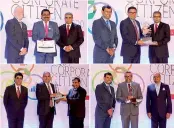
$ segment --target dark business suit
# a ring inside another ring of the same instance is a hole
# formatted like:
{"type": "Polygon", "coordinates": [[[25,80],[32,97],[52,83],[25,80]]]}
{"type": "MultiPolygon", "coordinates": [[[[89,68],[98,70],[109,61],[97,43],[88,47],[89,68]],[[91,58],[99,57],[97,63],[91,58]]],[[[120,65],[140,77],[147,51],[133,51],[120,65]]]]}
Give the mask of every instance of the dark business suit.
{"type": "MultiPolygon", "coordinates": [[[[122,21],[121,20],[120,26],[120,30],[122,38],[121,57],[122,55],[123,57],[123,63],[140,63],[141,48],[140,47],[138,44],[136,46],[137,38],[136,31],[134,26],[130,18],[128,18],[126,19],[122,21]]],[[[141,39],[142,35],[143,37],[141,28],[140,25],[140,24],[136,19],[136,23],[139,29],[138,28],[139,32],[139,36],[141,39]]]]}
{"type": "Polygon", "coordinates": [[[28,100],[28,89],[26,87],[22,86],[21,87],[20,96],[18,99],[16,89],[14,84],[9,86],[8,86],[5,91],[3,99],[4,105],[7,113],[8,123],[8,127],[11,128],[23,128],[25,112],[25,110],[28,100]]]}
{"type": "Polygon", "coordinates": [[[113,21],[109,20],[110,24],[111,31],[108,26],[102,16],[101,18],[94,21],[93,24],[92,29],[92,33],[93,39],[95,44],[93,52],[93,63],[113,63],[113,60],[115,55],[111,56],[110,56],[106,50],[107,48],[111,48],[115,47],[116,48],[118,43],[118,39],[117,34],[116,25],[113,21]]]}
{"type": "MultiPolygon", "coordinates": [[[[52,107],[50,107],[50,95],[47,87],[45,83],[39,83],[41,84],[37,84],[36,87],[36,96],[38,100],[37,111],[38,116],[39,114],[39,121],[40,123],[39,128],[52,128],[53,126],[54,113],[55,114],[56,114],[56,110],[54,106],[52,107]]],[[[51,85],[53,93],[55,93],[54,85],[52,83],[51,85]]],[[[55,105],[55,102],[54,103],[55,105]]]]}
{"type": "Polygon", "coordinates": [[[69,128],[84,128],[84,124],[83,124],[85,116],[85,104],[86,90],[80,86],[75,92],[72,88],[69,92],[67,96],[68,109],[69,123],[69,128]]]}
{"type": "Polygon", "coordinates": [[[155,89],[155,84],[152,84],[147,87],[146,105],[146,107],[147,113],[151,113],[152,116],[151,121],[151,127],[154,128],[158,128],[158,124],[159,126],[159,128],[166,128],[166,114],[168,113],[172,113],[172,106],[170,90],[169,86],[163,83],[161,83],[159,94],[157,96],[156,87],[155,89]]]}
{"type": "Polygon", "coordinates": [[[5,56],[6,60],[7,58],[7,63],[23,63],[24,61],[24,56],[26,55],[19,55],[21,49],[23,48],[27,48],[28,51],[29,42],[28,37],[27,28],[26,23],[25,25],[22,21],[22,29],[20,25],[20,24],[16,18],[14,18],[9,20],[8,20],[5,27],[6,33],[6,41],[5,56]]]}
{"type": "Polygon", "coordinates": [[[97,103],[95,111],[95,128],[110,128],[111,118],[108,113],[107,111],[112,108],[115,108],[115,102],[116,104],[115,95],[114,89],[111,85],[110,88],[110,92],[109,90],[104,82],[96,86],[95,95],[96,95],[96,99],[97,103]]]}
{"type": "Polygon", "coordinates": [[[57,43],[60,47],[60,53],[61,63],[79,63],[79,59],[81,56],[80,49],[80,45],[83,43],[84,39],[82,30],[80,25],[78,25],[74,23],[72,23],[71,26],[68,36],[67,33],[66,28],[66,24],[64,24],[59,27],[60,37],[59,41],[57,43]],[[72,51],[68,52],[67,52],[62,48],[69,45],[71,45],[73,49],[72,51]]]}
{"type": "Polygon", "coordinates": [[[54,61],[54,57],[57,56],[57,51],[53,53],[42,53],[37,51],[37,40],[43,40],[45,38],[48,38],[55,41],[55,43],[57,42],[60,36],[58,26],[56,22],[50,21],[49,20],[48,33],[47,37],[45,35],[45,27],[43,21],[39,21],[35,23],[34,24],[32,32],[32,40],[36,43],[35,48],[34,54],[36,57],[36,63],[53,63],[54,61]]]}
{"type": "Polygon", "coordinates": [[[149,57],[150,63],[168,63],[169,52],[168,49],[168,43],[170,40],[170,29],[169,25],[162,22],[160,22],[160,23],[155,34],[154,29],[154,24],[150,25],[150,27],[152,31],[151,35],[152,39],[152,41],[157,41],[158,43],[158,45],[156,46],[150,45],[149,48],[149,57]]]}

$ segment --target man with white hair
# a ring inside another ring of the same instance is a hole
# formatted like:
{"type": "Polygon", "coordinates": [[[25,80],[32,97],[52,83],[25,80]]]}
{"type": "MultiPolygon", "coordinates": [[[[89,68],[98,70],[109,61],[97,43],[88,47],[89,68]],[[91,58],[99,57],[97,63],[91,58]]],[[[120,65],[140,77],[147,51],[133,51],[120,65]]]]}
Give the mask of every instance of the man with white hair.
{"type": "Polygon", "coordinates": [[[14,18],[7,21],[5,28],[6,32],[7,39],[6,40],[5,56],[7,60],[7,63],[22,63],[24,62],[24,58],[28,51],[29,40],[28,39],[27,28],[26,24],[22,22],[23,17],[24,13],[23,8],[19,6],[17,6],[14,11],[14,18]]]}

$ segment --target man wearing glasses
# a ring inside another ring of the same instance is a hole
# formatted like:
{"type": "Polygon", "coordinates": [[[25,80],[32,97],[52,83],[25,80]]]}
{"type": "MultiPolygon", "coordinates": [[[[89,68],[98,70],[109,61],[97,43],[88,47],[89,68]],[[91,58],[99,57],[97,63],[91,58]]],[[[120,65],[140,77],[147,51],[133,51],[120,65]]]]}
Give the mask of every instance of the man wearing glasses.
{"type": "Polygon", "coordinates": [[[142,31],[140,25],[140,24],[136,19],[137,13],[137,9],[134,7],[129,7],[127,12],[128,14],[128,18],[124,19],[126,20],[121,21],[120,26],[120,30],[122,38],[121,56],[123,56],[123,63],[140,63],[140,59],[141,51],[140,46],[143,45],[144,45],[144,43],[141,39],[142,35],[143,37],[142,31]]]}
{"type": "MultiPolygon", "coordinates": [[[[41,15],[42,21],[39,21],[34,24],[32,32],[32,39],[36,44],[38,40],[43,41],[54,40],[56,42],[58,41],[60,34],[59,36],[59,31],[58,26],[56,22],[50,21],[50,11],[47,9],[43,9],[41,13],[41,15]]],[[[42,52],[38,51],[37,47],[37,43],[35,47],[35,51],[34,53],[36,57],[36,63],[53,63],[54,61],[54,56],[58,56],[57,55],[56,49],[55,52],[49,52],[48,50],[44,52],[42,52]]]]}
{"type": "Polygon", "coordinates": [[[159,11],[155,11],[153,14],[153,16],[154,24],[150,25],[150,29],[152,30],[151,34],[152,40],[156,45],[150,45],[149,48],[149,59],[150,63],[168,63],[169,52],[168,49],[168,43],[170,40],[170,28],[168,24],[161,22],[161,13],[159,11]]]}
{"type": "Polygon", "coordinates": [[[60,38],[58,42],[57,43],[60,47],[60,55],[61,63],[79,63],[79,58],[81,57],[80,48],[81,44],[84,42],[84,38],[82,30],[80,25],[73,23],[73,14],[69,12],[68,11],[65,15],[65,24],[61,25],[59,28],[60,34],[60,38]]]}
{"type": "Polygon", "coordinates": [[[28,89],[26,87],[22,86],[23,74],[19,72],[14,74],[14,84],[7,87],[4,94],[3,100],[5,108],[7,113],[8,123],[8,127],[11,128],[23,128],[25,112],[25,109],[28,102],[28,89]]]}
{"type": "Polygon", "coordinates": [[[116,100],[121,103],[120,112],[122,124],[122,128],[129,128],[131,122],[131,128],[138,128],[138,121],[139,109],[139,105],[141,102],[143,98],[140,86],[141,85],[137,83],[132,81],[133,75],[131,72],[127,71],[124,75],[125,79],[125,81],[119,84],[118,85],[116,96],[116,100]]]}

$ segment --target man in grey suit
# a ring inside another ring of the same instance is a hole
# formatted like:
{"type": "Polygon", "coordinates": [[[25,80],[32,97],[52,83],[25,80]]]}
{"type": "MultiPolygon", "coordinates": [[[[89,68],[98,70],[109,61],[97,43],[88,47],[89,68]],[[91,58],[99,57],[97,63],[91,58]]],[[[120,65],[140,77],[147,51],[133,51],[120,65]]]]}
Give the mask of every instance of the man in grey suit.
{"type": "Polygon", "coordinates": [[[47,9],[43,9],[41,13],[42,21],[39,21],[35,23],[34,24],[32,32],[32,40],[36,43],[35,50],[34,55],[35,53],[36,59],[36,63],[53,63],[54,61],[54,56],[57,56],[57,52],[51,53],[42,53],[37,51],[37,40],[55,40],[53,41],[57,42],[60,36],[58,26],[56,22],[50,21],[50,11],[47,9]]]}
{"type": "Polygon", "coordinates": [[[131,121],[131,128],[138,128],[138,121],[139,109],[139,105],[141,102],[143,98],[140,86],[141,85],[137,83],[132,81],[132,73],[128,71],[124,74],[125,80],[126,81],[119,84],[118,85],[116,97],[117,101],[121,103],[120,111],[122,123],[122,128],[129,128],[130,123],[131,121]]]}
{"type": "Polygon", "coordinates": [[[95,111],[95,128],[110,128],[111,118],[112,118],[115,106],[115,101],[116,103],[115,97],[115,93],[114,89],[111,85],[112,81],[113,81],[113,77],[111,73],[110,74],[109,72],[104,74],[104,82],[96,86],[95,95],[96,95],[96,99],[97,103],[95,111]]]}
{"type": "Polygon", "coordinates": [[[6,39],[5,56],[7,60],[7,63],[23,63],[25,55],[26,55],[28,51],[29,39],[28,41],[27,26],[22,21],[24,13],[22,7],[18,6],[17,6],[14,11],[14,18],[7,21],[5,28],[6,32],[7,39],[6,39]]]}
{"type": "Polygon", "coordinates": [[[116,28],[116,24],[112,21],[110,20],[112,12],[112,8],[108,5],[106,5],[102,7],[102,16],[101,18],[96,20],[93,22],[92,31],[93,39],[95,44],[93,52],[93,63],[113,63],[114,55],[115,57],[115,52],[118,42],[118,40],[116,28]]]}

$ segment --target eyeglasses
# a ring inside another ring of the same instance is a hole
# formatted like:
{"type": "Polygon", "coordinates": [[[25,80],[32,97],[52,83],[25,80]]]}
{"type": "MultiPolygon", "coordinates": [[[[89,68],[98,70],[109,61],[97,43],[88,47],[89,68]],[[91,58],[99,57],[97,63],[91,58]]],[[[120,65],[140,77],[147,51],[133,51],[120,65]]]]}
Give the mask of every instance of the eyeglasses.
{"type": "Polygon", "coordinates": [[[127,12],[131,14],[136,14],[138,12],[127,12]]]}
{"type": "Polygon", "coordinates": [[[72,17],[65,17],[65,19],[72,19],[72,17]]]}

